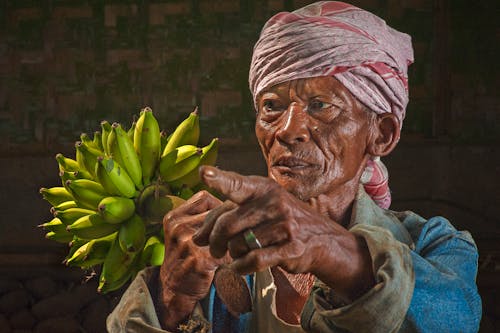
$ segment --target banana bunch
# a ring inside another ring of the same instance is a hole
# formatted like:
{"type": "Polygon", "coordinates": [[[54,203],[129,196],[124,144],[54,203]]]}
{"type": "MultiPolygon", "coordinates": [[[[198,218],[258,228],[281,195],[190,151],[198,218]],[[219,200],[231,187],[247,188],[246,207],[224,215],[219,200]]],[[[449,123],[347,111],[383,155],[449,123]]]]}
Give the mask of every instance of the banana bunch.
{"type": "Polygon", "coordinates": [[[150,107],[142,109],[136,122],[127,130],[117,123],[101,122],[101,131],[97,131],[92,138],[83,133],[75,144],[75,159],[60,154],[56,155],[61,182],[60,186],[39,189],[43,198],[51,204],[52,220],[39,225],[47,231],[46,238],[69,245],[69,253],[63,261],[66,265],[89,269],[101,266],[98,291],[104,293],[120,288],[146,266],[160,266],[163,261],[165,248],[163,238],[162,219],[167,212],[177,207],[201,188],[198,167],[202,165],[214,165],[217,157],[218,139],[214,139],[204,147],[197,147],[200,133],[199,117],[196,109],[169,135],[159,129],[159,125],[150,107]]]}

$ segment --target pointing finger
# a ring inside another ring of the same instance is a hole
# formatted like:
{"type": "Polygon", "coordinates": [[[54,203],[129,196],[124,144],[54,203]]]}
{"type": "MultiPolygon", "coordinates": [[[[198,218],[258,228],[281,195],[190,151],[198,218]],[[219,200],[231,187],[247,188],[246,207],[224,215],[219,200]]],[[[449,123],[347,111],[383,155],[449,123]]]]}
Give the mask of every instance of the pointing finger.
{"type": "Polygon", "coordinates": [[[255,198],[266,192],[270,181],[264,177],[254,176],[245,176],[229,171],[224,171],[214,167],[206,166],[202,166],[200,169],[200,175],[202,180],[210,187],[214,189],[218,192],[224,195],[229,199],[237,204],[241,204],[247,201],[255,198]]]}

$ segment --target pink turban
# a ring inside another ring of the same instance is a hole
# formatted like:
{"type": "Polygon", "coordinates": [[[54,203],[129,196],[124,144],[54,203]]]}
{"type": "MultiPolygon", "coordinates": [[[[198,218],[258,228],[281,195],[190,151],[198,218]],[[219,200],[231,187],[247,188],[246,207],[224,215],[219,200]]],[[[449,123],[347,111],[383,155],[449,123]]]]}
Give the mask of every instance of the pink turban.
{"type": "Polygon", "coordinates": [[[386,25],[385,21],[371,13],[346,3],[334,1],[321,1],[292,12],[282,12],[272,17],[265,25],[255,46],[249,74],[249,83],[255,105],[258,94],[265,88],[294,79],[333,75],[361,102],[372,111],[379,113],[392,112],[399,118],[401,126],[408,101],[408,83],[407,68],[413,61],[413,53],[410,36],[397,31],[386,25]]]}
{"type": "MultiPolygon", "coordinates": [[[[254,47],[249,76],[249,84],[257,110],[257,96],[264,89],[289,80],[332,75],[337,79],[364,105],[378,114],[391,112],[397,116],[401,127],[405,114],[405,110],[408,103],[408,81],[407,68],[413,61],[413,52],[410,36],[397,31],[386,25],[385,21],[371,13],[346,3],[334,1],[321,1],[291,12],[279,13],[268,20],[261,32],[260,37],[254,47]]],[[[368,162],[361,180],[367,192],[377,204],[383,208],[389,208],[391,201],[387,170],[378,157],[374,157],[368,162]]]]}

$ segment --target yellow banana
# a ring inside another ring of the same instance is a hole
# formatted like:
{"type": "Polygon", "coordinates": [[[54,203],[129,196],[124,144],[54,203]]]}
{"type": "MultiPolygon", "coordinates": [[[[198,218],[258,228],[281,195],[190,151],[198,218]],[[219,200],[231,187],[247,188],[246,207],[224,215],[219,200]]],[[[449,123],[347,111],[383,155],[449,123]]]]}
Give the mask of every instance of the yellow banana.
{"type": "Polygon", "coordinates": [[[59,170],[62,171],[76,171],[80,169],[79,165],[77,161],[66,157],[63,154],[59,153],[55,157],[59,165],[59,170]]]}
{"type": "Polygon", "coordinates": [[[142,250],[145,242],[145,226],[142,219],[139,215],[135,214],[132,217],[121,224],[118,234],[119,243],[122,251],[127,252],[134,253],[142,250]]]}
{"type": "Polygon", "coordinates": [[[96,210],[99,203],[103,198],[108,196],[102,185],[94,181],[86,179],[75,179],[66,181],[66,186],[71,192],[77,203],[83,207],[96,210]]]}
{"type": "Polygon", "coordinates": [[[39,191],[42,195],[45,200],[49,202],[52,206],[56,206],[66,201],[70,201],[74,200],[74,199],[71,193],[64,187],[54,187],[50,188],[41,188],[39,191]]]}
{"type": "Polygon", "coordinates": [[[215,165],[217,157],[218,149],[218,138],[214,138],[209,145],[202,148],[202,152],[200,160],[197,166],[188,173],[179,178],[169,182],[168,183],[170,187],[179,189],[185,186],[192,188],[197,185],[200,181],[199,170],[199,166],[204,165],[215,165]]]}
{"type": "Polygon", "coordinates": [[[78,219],[72,224],[67,226],[67,231],[68,231],[79,238],[86,239],[92,239],[104,237],[111,234],[119,229],[120,224],[112,224],[105,222],[97,213],[93,213],[95,214],[86,215],[78,219]]]}
{"type": "Polygon", "coordinates": [[[148,107],[143,109],[135,127],[134,140],[134,147],[139,157],[142,170],[142,178],[145,186],[149,185],[157,166],[161,151],[160,132],[158,123],[150,108],[148,107]]]}
{"type": "Polygon", "coordinates": [[[119,164],[123,166],[124,162],[122,158],[118,144],[116,132],[114,125],[113,127],[114,123],[111,127],[111,131],[108,136],[107,142],[108,156],[110,156],[115,161],[119,164]]]}
{"type": "Polygon", "coordinates": [[[102,129],[101,138],[101,142],[102,148],[105,153],[105,154],[109,156],[108,143],[108,137],[110,133],[112,130],[112,128],[109,122],[105,120],[104,119],[101,123],[101,131],[102,129]]]}
{"type": "Polygon", "coordinates": [[[183,121],[179,124],[175,130],[171,135],[162,153],[162,157],[169,153],[171,151],[180,146],[185,145],[197,145],[199,137],[200,131],[198,110],[196,107],[195,110],[183,121]]]}
{"type": "Polygon", "coordinates": [[[116,140],[117,144],[123,164],[120,163],[126,170],[132,180],[138,189],[142,189],[142,173],[140,161],[138,156],[134,148],[133,142],[130,139],[127,134],[123,129],[120,124],[114,122],[113,126],[114,132],[116,135],[116,140]]]}
{"type": "MultiPolygon", "coordinates": [[[[97,162],[103,167],[100,174],[98,171],[99,178],[102,183],[106,178],[103,173],[108,176],[109,180],[114,186],[114,187],[119,193],[122,196],[129,198],[136,196],[137,192],[134,184],[130,177],[124,168],[112,158],[100,157],[99,157],[97,162]]],[[[108,191],[111,194],[116,194],[114,189],[108,187],[108,191]]],[[[109,183],[106,179],[106,184],[109,183]]]]}
{"type": "Polygon", "coordinates": [[[106,197],[99,203],[98,208],[98,212],[105,221],[109,223],[120,223],[130,218],[134,214],[135,210],[135,204],[133,200],[128,198],[120,197],[106,197]]]}

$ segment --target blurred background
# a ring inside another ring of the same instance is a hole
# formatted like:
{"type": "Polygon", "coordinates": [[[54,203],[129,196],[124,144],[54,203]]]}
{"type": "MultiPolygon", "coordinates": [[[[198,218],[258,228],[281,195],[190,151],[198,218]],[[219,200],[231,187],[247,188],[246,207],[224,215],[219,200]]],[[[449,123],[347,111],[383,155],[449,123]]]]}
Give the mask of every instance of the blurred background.
{"type": "MultiPolygon", "coordinates": [[[[68,247],[44,239],[44,232],[35,226],[51,219],[50,207],[38,193],[40,187],[59,186],[58,171],[54,155],[59,152],[74,157],[74,144],[81,132],[94,133],[103,119],[128,125],[144,106],[150,106],[165,130],[170,131],[197,105],[201,113],[202,144],[217,136],[221,141],[218,166],[247,174],[265,174],[265,169],[253,132],[254,113],[247,83],[248,69],[253,46],[264,22],[276,12],[295,9],[313,2],[296,0],[145,0],[141,1],[65,0],[2,0],[0,7],[0,217],[0,332],[104,332],[104,320],[124,290],[98,296],[92,273],[66,267],[61,264],[68,247]]],[[[499,2],[492,0],[352,0],[352,4],[371,11],[385,19],[391,26],[412,36],[416,62],[410,67],[410,101],[399,147],[384,160],[389,168],[394,210],[412,210],[425,217],[440,215],[447,217],[457,228],[469,230],[477,242],[480,255],[478,283],[484,306],[480,332],[500,332],[500,234],[498,212],[500,197],[498,178],[500,174],[500,127],[498,59],[500,29],[498,25],[499,2]]]]}

